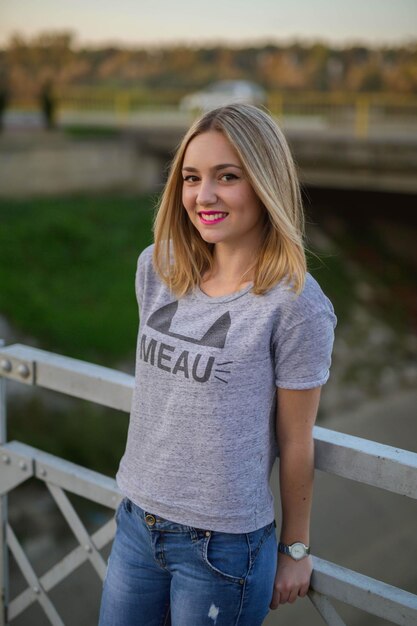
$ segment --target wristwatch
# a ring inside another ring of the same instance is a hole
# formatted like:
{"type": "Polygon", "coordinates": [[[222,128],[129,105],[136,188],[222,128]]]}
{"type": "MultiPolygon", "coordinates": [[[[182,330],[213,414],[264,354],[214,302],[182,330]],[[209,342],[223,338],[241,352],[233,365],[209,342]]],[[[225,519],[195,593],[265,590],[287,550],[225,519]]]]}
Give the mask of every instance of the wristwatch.
{"type": "Polygon", "coordinates": [[[304,558],[310,554],[310,547],[306,546],[303,542],[295,542],[290,545],[285,544],[279,541],[278,547],[278,551],[289,556],[295,560],[298,561],[304,558]]]}

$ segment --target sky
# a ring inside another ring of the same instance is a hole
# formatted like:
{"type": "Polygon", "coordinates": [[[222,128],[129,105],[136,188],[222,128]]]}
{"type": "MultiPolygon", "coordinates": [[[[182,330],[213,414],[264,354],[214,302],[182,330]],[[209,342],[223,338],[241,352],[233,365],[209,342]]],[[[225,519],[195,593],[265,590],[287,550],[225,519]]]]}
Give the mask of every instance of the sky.
{"type": "Polygon", "coordinates": [[[239,43],[300,40],[310,41],[321,40],[337,45],[350,43],[385,44],[405,43],[417,39],[417,0],[207,0],[203,3],[196,0],[44,0],[0,0],[0,46],[6,45],[12,34],[19,33],[29,39],[44,31],[73,31],[76,45],[123,44],[128,46],[155,45],[183,42],[198,45],[222,42],[239,43]]]}

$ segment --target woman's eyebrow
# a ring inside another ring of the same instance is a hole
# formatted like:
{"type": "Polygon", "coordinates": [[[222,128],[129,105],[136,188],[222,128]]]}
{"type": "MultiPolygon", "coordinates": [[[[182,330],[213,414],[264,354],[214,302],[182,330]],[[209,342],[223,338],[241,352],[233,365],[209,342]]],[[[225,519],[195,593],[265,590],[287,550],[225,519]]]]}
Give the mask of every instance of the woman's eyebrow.
{"type": "MultiPolygon", "coordinates": [[[[213,171],[217,171],[225,168],[232,167],[242,170],[243,168],[240,166],[236,164],[230,163],[226,163],[222,164],[218,164],[211,168],[213,171]]],[[[185,166],[181,169],[184,171],[197,172],[198,170],[197,168],[189,166],[185,166]]]]}

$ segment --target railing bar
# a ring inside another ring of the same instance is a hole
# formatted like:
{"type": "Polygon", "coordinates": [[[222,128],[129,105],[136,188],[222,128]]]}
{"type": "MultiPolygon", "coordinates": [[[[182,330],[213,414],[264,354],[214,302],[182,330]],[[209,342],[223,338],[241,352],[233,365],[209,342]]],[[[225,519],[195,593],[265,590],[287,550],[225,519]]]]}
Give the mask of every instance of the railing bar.
{"type": "MultiPolygon", "coordinates": [[[[113,406],[129,412],[134,384],[134,377],[116,370],[20,344],[14,344],[0,349],[0,357],[18,359],[35,364],[36,374],[35,385],[47,388],[94,401],[106,406],[113,406]]],[[[363,439],[315,426],[315,438],[318,445],[318,458],[324,470],[358,480],[349,470],[356,463],[348,462],[344,472],[341,463],[337,461],[338,452],[343,451],[349,456],[348,460],[352,461],[352,455],[357,454],[369,464],[369,458],[412,468],[417,471],[417,454],[363,439]],[[321,451],[324,447],[326,451],[325,464],[321,451]]],[[[417,482],[413,476],[413,497],[417,497],[417,490],[414,486],[417,482]]],[[[374,475],[374,467],[368,469],[367,474],[374,475]]],[[[388,474],[392,466],[388,465],[384,475],[388,474]]],[[[13,372],[4,375],[14,377],[13,372]]],[[[376,472],[376,483],[380,472],[376,472]]]]}
{"type": "Polygon", "coordinates": [[[14,441],[3,446],[11,453],[26,458],[30,463],[34,462],[34,474],[38,479],[52,483],[72,493],[79,495],[99,504],[116,509],[122,497],[114,479],[94,471],[19,442],[14,441]]]}
{"type": "MultiPolygon", "coordinates": [[[[417,498],[417,454],[385,445],[318,427],[314,431],[316,447],[316,468],[324,471],[411,497],[417,498]]],[[[36,378],[34,384],[126,411],[130,410],[134,381],[134,377],[112,369],[51,353],[19,344],[0,348],[0,356],[17,359],[30,363],[35,363],[36,378]]]]}
{"type": "MultiPolygon", "coordinates": [[[[64,356],[58,355],[50,352],[20,344],[13,344],[4,348],[0,348],[0,357],[17,359],[26,362],[36,362],[36,379],[34,384],[38,386],[90,401],[126,412],[130,411],[134,381],[134,376],[113,369],[64,356]]],[[[7,377],[15,378],[12,371],[7,377]]]]}
{"type": "Polygon", "coordinates": [[[326,596],[312,589],[308,590],[308,596],[313,605],[319,613],[325,622],[329,626],[347,626],[329,600],[326,596]]]}
{"type": "Polygon", "coordinates": [[[416,499],[417,495],[417,453],[389,446],[357,437],[315,426],[314,430],[315,448],[315,465],[316,469],[380,488],[416,499]]]}
{"type": "Polygon", "coordinates": [[[7,529],[7,538],[10,549],[16,561],[20,568],[22,573],[32,590],[33,593],[36,594],[36,599],[40,604],[44,610],[49,620],[53,626],[65,626],[51,601],[43,588],[41,583],[30,563],[11,527],[8,524],[7,529]]]}
{"type": "Polygon", "coordinates": [[[0,496],[0,626],[6,626],[8,619],[7,620],[9,601],[9,578],[8,574],[9,570],[7,542],[6,539],[6,533],[8,514],[7,510],[8,508],[7,495],[0,496]]]}
{"type": "Polygon", "coordinates": [[[94,542],[85,528],[71,503],[62,489],[52,484],[46,483],[49,490],[78,541],[84,548],[91,563],[103,582],[106,572],[106,564],[95,546],[94,542]]]}
{"type": "Polygon", "coordinates": [[[401,626],[414,626],[417,622],[417,596],[406,591],[324,560],[313,556],[314,569],[311,584],[313,590],[338,600],[374,615],[381,617],[401,626]]]}
{"type": "MultiPolygon", "coordinates": [[[[6,494],[0,497],[0,626],[5,626],[8,618],[9,590],[9,572],[8,553],[6,535],[6,529],[8,521],[8,499],[6,494]]],[[[4,444],[7,440],[7,416],[6,393],[6,380],[0,375],[0,445],[4,444]]],[[[4,340],[0,338],[0,350],[4,344],[4,340]]]]}
{"type": "MultiPolygon", "coordinates": [[[[40,582],[47,593],[51,590],[87,560],[87,555],[81,546],[77,546],[57,564],[40,577],[40,582]]],[[[29,607],[35,600],[34,596],[29,588],[22,592],[10,602],[9,612],[10,620],[12,620],[29,607]]],[[[102,549],[107,543],[113,539],[116,527],[113,517],[92,535],[94,542],[98,549],[102,549]]]]}
{"type": "MultiPolygon", "coordinates": [[[[66,556],[57,564],[42,576],[41,580],[43,581],[45,589],[49,591],[51,589],[59,582],[73,571],[87,559],[86,551],[80,546],[79,546],[66,556]],[[62,571],[63,575],[61,579],[54,578],[56,573],[62,571]],[[64,568],[66,572],[64,575],[64,568]]],[[[114,518],[113,518],[107,522],[97,531],[91,536],[95,544],[99,550],[100,550],[112,540],[114,536],[116,528],[114,518]]]]}
{"type": "Polygon", "coordinates": [[[411,468],[417,470],[417,453],[355,436],[325,428],[318,426],[314,426],[314,433],[315,439],[321,443],[332,444],[335,452],[341,449],[353,450],[378,459],[388,460],[411,468]]]}
{"type": "MultiPolygon", "coordinates": [[[[315,465],[317,469],[413,498],[417,498],[417,453],[391,447],[316,426],[314,430],[315,446],[315,465]]],[[[96,502],[116,509],[121,496],[113,479],[65,460],[18,442],[11,442],[4,445],[11,451],[36,461],[35,476],[44,480],[45,472],[49,480],[69,491],[82,495],[96,502]]]]}

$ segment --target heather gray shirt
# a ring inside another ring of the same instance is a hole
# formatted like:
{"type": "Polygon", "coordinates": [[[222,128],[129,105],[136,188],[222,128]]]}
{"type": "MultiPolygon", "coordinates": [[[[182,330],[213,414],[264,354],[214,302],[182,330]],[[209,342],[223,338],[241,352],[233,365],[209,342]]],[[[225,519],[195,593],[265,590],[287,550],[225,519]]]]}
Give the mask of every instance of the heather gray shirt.
{"type": "Polygon", "coordinates": [[[251,532],[274,520],[273,496],[268,482],[277,453],[275,424],[276,414],[276,388],[307,389],[322,385],[328,380],[336,319],[332,305],[312,276],[307,274],[305,286],[299,297],[280,283],[260,297],[252,294],[249,286],[228,296],[210,297],[199,289],[178,300],[159,279],[152,265],[152,245],[139,256],[135,283],[140,315],[136,360],[135,381],[126,449],[116,477],[121,492],[147,511],[188,526],[233,533],[251,532]]]}

